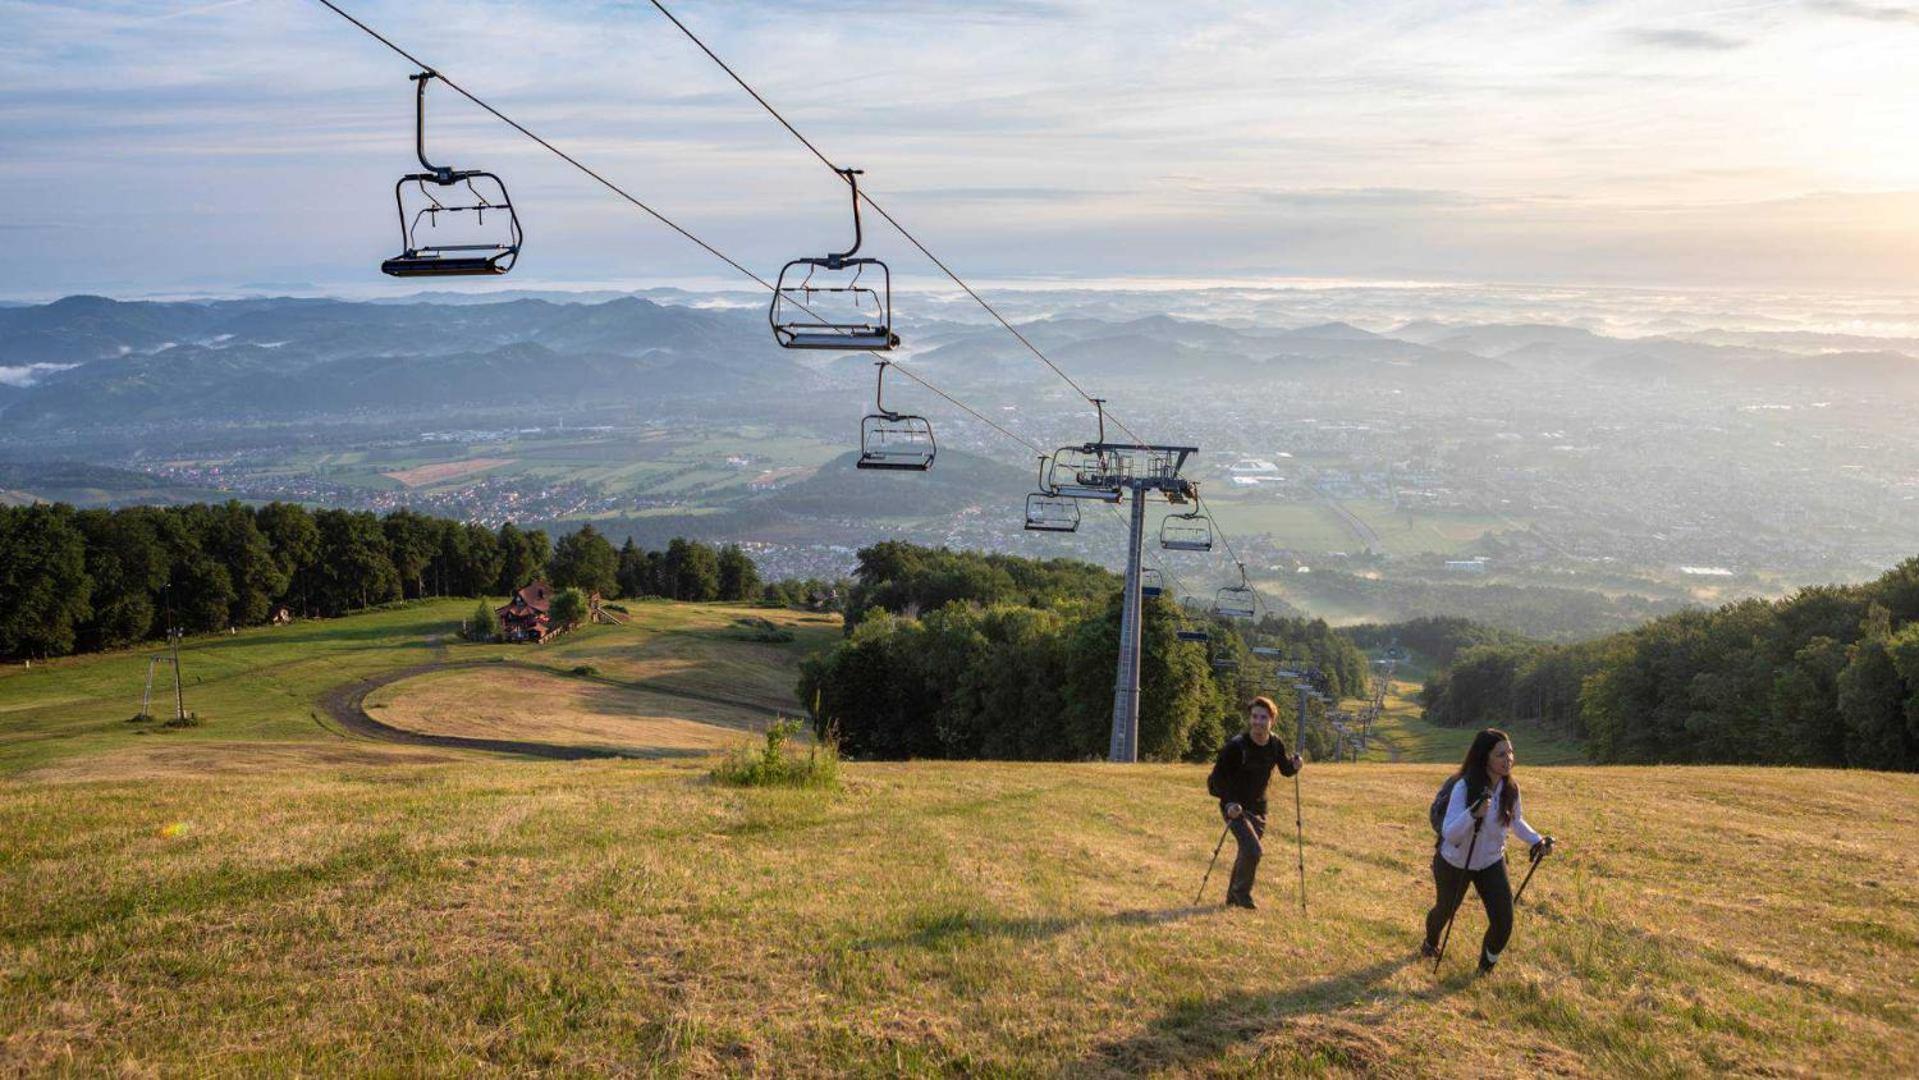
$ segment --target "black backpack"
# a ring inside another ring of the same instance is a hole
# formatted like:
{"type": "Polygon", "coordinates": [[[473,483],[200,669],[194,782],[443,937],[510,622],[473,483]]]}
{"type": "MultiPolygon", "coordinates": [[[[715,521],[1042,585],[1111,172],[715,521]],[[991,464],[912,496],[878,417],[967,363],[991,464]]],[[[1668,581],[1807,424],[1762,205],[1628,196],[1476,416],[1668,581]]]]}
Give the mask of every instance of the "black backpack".
{"type": "Polygon", "coordinates": [[[1443,839],[1443,824],[1452,791],[1461,778],[1455,775],[1447,779],[1439,789],[1429,808],[1429,822],[1436,839],[1443,839]]]}

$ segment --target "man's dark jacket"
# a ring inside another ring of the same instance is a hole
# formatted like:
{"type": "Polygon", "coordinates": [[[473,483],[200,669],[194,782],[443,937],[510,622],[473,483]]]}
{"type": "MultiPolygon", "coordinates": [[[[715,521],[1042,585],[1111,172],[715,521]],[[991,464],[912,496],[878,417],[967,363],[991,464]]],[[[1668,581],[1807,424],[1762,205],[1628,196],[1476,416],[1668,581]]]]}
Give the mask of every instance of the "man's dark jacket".
{"type": "Polygon", "coordinates": [[[1242,732],[1228,740],[1220,752],[1208,780],[1208,791],[1222,803],[1238,803],[1245,812],[1263,817],[1267,813],[1266,792],[1272,772],[1277,768],[1283,776],[1291,777],[1296,771],[1291,762],[1291,755],[1277,734],[1270,736],[1264,746],[1255,743],[1248,734],[1242,732]]]}

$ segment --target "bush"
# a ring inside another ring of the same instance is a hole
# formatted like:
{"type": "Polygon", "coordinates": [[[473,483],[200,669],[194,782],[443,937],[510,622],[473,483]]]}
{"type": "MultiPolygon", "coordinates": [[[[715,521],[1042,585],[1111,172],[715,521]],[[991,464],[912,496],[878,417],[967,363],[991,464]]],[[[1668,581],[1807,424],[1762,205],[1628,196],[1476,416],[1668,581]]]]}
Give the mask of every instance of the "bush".
{"type": "Polygon", "coordinates": [[[749,743],[737,746],[728,752],[713,769],[711,775],[716,782],[733,786],[781,787],[838,790],[840,759],[836,743],[830,736],[807,748],[804,756],[787,750],[786,743],[803,728],[798,720],[782,717],[766,730],[762,746],[756,747],[749,743]]]}
{"type": "Polygon", "coordinates": [[[497,613],[490,603],[482,599],[473,613],[462,625],[462,635],[467,641],[482,642],[490,642],[499,639],[500,627],[497,613]]]}
{"type": "Polygon", "coordinates": [[[549,609],[549,617],[554,630],[564,630],[576,626],[585,621],[589,613],[585,595],[578,588],[566,588],[553,597],[549,609]]]}
{"type": "Polygon", "coordinates": [[[598,668],[592,665],[583,664],[572,667],[569,673],[575,676],[590,677],[599,675],[600,673],[598,668]]]}

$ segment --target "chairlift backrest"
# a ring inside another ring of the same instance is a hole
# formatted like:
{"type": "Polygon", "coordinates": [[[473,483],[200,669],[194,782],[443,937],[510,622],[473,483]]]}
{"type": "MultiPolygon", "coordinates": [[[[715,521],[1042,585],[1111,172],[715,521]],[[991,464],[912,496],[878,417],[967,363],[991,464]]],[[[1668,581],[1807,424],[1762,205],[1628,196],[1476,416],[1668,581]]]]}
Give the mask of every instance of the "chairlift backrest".
{"type": "Polygon", "coordinates": [[[408,77],[416,82],[416,155],[424,171],[403,176],[394,186],[402,239],[402,253],[383,262],[381,271],[395,277],[440,277],[506,274],[516,263],[523,239],[520,222],[503,182],[493,173],[482,170],[459,170],[430,163],[424,151],[424,116],[426,87],[438,75],[429,70],[408,77]],[[448,230],[459,229],[459,235],[438,235],[445,214],[448,230]],[[489,229],[487,213],[492,212],[495,224],[489,229]]]}
{"type": "Polygon", "coordinates": [[[856,178],[863,170],[838,169],[849,186],[852,201],[854,232],[853,244],[844,252],[794,259],[783,266],[774,289],[768,316],[776,342],[783,348],[886,351],[898,347],[901,341],[893,329],[890,304],[890,270],[882,260],[856,256],[862,242],[859,195],[856,178]]]}

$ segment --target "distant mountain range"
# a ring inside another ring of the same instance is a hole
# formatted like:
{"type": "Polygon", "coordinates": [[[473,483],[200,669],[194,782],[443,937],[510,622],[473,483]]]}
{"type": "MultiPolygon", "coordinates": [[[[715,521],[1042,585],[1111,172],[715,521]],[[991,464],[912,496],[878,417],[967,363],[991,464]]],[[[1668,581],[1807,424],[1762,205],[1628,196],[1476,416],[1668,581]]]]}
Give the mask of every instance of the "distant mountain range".
{"type": "Polygon", "coordinates": [[[9,427],[22,428],[169,420],[181,422],[303,417],[368,409],[397,410],[583,401],[636,401],[748,391],[766,394],[800,393],[820,382],[809,368],[770,344],[757,312],[705,310],[626,297],[598,304],[560,304],[528,299],[477,305],[397,305],[285,299],[187,303],[123,302],[81,295],[45,305],[0,309],[0,370],[49,366],[14,379],[0,398],[9,427]]]}
{"type": "MultiPolygon", "coordinates": [[[[795,354],[774,347],[757,309],[696,307],[626,296],[594,302],[555,302],[544,298],[366,303],[319,299],[254,299],[208,302],[127,302],[77,295],[49,304],[0,307],[0,413],[10,434],[146,423],[182,425],[539,406],[566,407],[723,399],[728,417],[748,417],[828,389],[843,393],[858,368],[831,354],[795,354]]],[[[1414,386],[1472,378],[1544,376],[1619,382],[1919,392],[1919,341],[1795,332],[1703,332],[1625,339],[1557,325],[1412,322],[1379,334],[1337,321],[1292,328],[1234,325],[1160,315],[1130,318],[1065,313],[1024,323],[1020,329],[1066,369],[1089,377],[1383,381],[1414,386]]],[[[911,361],[949,386],[1036,381],[1046,374],[996,326],[929,320],[906,327],[911,361]]]]}

